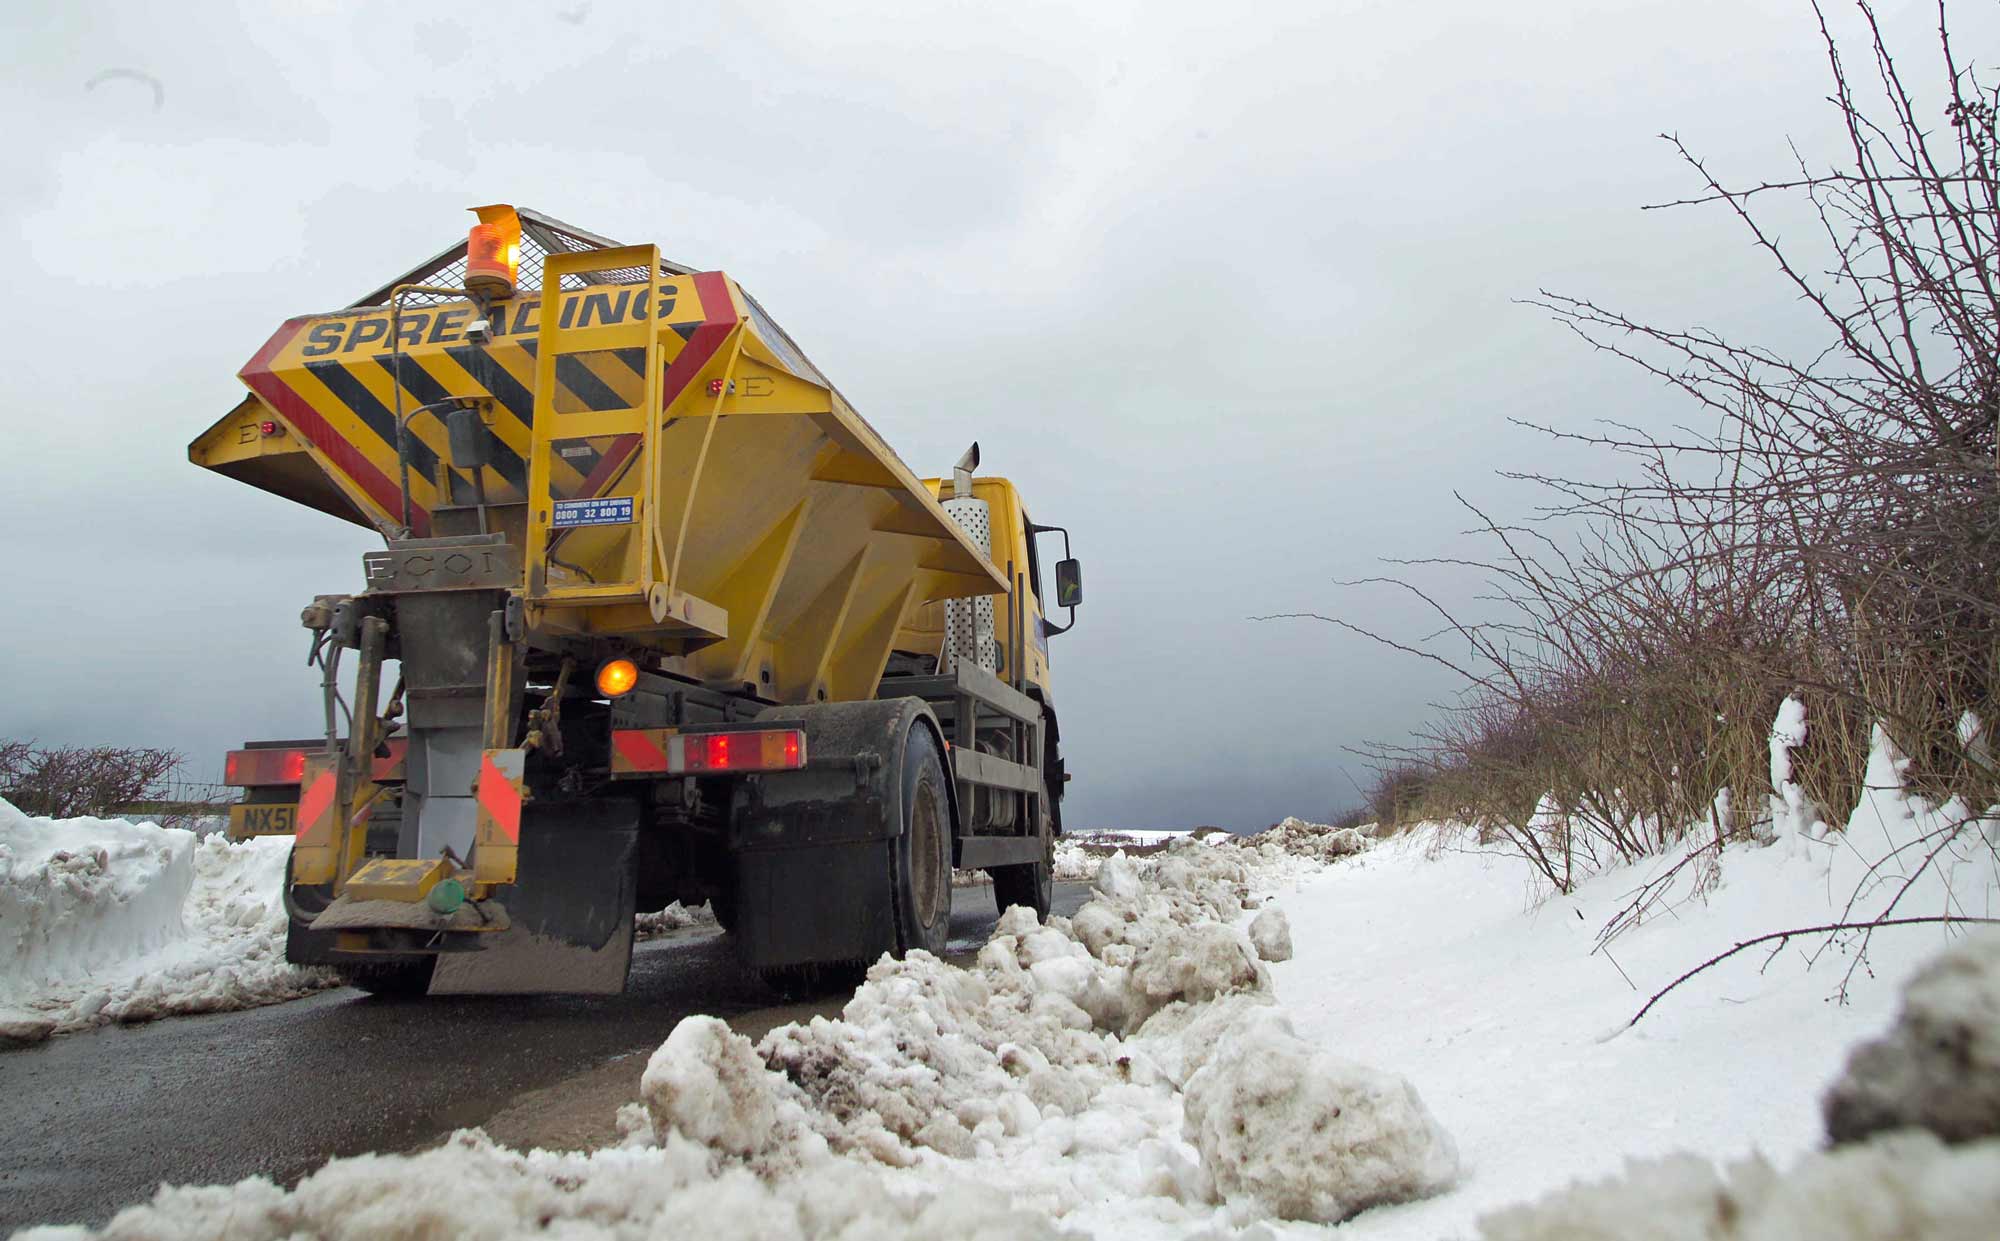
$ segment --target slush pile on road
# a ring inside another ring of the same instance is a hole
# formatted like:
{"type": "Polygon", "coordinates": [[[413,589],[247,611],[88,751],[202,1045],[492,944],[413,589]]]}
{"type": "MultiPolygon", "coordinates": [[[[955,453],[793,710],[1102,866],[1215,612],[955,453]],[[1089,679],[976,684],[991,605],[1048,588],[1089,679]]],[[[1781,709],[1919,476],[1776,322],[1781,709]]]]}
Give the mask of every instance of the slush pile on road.
{"type": "Polygon", "coordinates": [[[831,1152],[916,1171],[915,1184],[965,1175],[969,1164],[998,1160],[1014,1200],[1091,1231],[1130,1235],[1146,1216],[1174,1236],[1223,1203],[1240,1220],[1270,1216],[1331,1222],[1373,1205],[1418,1197],[1449,1185],[1458,1168],[1454,1149],[1407,1081],[1329,1056],[1296,1038],[1275,1002],[1269,972],[1238,922],[1272,873],[1295,871],[1297,859],[1272,843],[1229,848],[1190,843],[1138,862],[1114,855],[1099,871],[1096,897],[1073,917],[1040,925],[1026,909],[1009,910],[969,971],[921,954],[877,965],[839,1018],[780,1028],[754,1046],[711,1018],[690,1018],[654,1056],[642,1084],[653,1139],[690,1138],[773,1174],[811,1166],[831,1152]]]}
{"type": "Polygon", "coordinates": [[[972,969],[959,970],[923,953],[878,963],[839,1019],[777,1029],[755,1046],[708,1017],[684,1021],[648,1063],[621,1147],[585,1155],[506,1151],[471,1132],[425,1154],[336,1160],[289,1192],[254,1178],[231,1187],[169,1189],[113,1220],[105,1235],[360,1236],[389,1225],[400,1236],[633,1235],[689,1223],[730,1235],[1045,1236],[1064,1230],[1162,1236],[1275,1215],[1323,1221],[1447,1187],[1458,1170],[1452,1146],[1407,1081],[1334,1058],[1296,1039],[1274,1001],[1270,973],[1239,924],[1254,905],[1274,924],[1264,891],[1320,866],[1269,843],[1220,848],[1191,842],[1139,862],[1115,857],[1101,868],[1097,897],[1069,921],[1010,912],[972,969]]]}
{"type": "Polygon", "coordinates": [[[87,818],[58,820],[29,816],[0,799],[0,1044],[36,1041],[54,1034],[114,1022],[148,1021],[163,1016],[251,1007],[288,1000],[334,983],[330,973],[288,965],[284,958],[286,916],[279,902],[289,838],[233,842],[153,825],[87,818]]]}

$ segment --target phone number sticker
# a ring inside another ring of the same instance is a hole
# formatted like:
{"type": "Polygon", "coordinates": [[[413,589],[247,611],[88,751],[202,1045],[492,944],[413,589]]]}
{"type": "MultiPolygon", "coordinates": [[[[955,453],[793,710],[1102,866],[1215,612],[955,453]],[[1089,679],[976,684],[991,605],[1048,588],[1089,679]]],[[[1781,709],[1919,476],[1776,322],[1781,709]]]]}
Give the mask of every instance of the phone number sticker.
{"type": "Polygon", "coordinates": [[[560,500],[555,502],[552,523],[554,529],[631,523],[634,519],[634,499],[629,497],[577,500],[560,500]]]}

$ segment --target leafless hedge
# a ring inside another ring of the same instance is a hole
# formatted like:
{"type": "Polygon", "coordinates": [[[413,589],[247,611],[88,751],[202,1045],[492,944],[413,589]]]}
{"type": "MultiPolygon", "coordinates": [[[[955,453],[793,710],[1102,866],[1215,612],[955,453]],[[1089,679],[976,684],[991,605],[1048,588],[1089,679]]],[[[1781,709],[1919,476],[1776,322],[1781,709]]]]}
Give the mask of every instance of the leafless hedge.
{"type": "Polygon", "coordinates": [[[183,756],[168,750],[103,746],[39,748],[29,742],[0,740],[0,796],[25,813],[58,818],[85,816],[108,817],[116,807],[126,803],[167,798],[173,774],[183,763],[183,756]]]}
{"type": "MultiPolygon", "coordinates": [[[[1492,550],[1485,559],[1416,565],[1484,575],[1499,618],[1475,623],[1432,603],[1462,655],[1372,636],[1455,669],[1465,694],[1415,746],[1370,748],[1379,771],[1377,814],[1458,820],[1511,840],[1560,889],[1586,867],[1654,852],[1697,831],[1722,839],[1751,830],[1768,805],[1770,720],[1787,694],[1810,704],[1810,742],[1793,756],[1797,779],[1818,805],[1844,810],[1858,799],[1870,726],[1879,719],[1912,763],[1909,780],[1923,792],[1956,791],[1982,807],[2000,799],[1982,737],[1964,744],[1967,712],[1989,721],[2000,662],[2000,441],[2000,180],[1995,92],[1958,58],[1941,5],[1929,94],[1910,88],[1869,8],[1860,6],[1868,44],[1854,66],[1821,15],[1820,33],[1846,146],[1834,163],[1743,188],[1725,183],[1676,137],[1665,137],[1703,189],[1670,207],[1727,210],[1825,330],[1825,349],[1799,360],[1702,330],[1657,327],[1586,299],[1544,290],[1533,302],[1586,340],[1682,391],[1706,413],[1695,427],[1664,430],[1610,421],[1589,432],[1537,429],[1615,452],[1628,464],[1619,482],[1523,474],[1551,498],[1531,520],[1508,524],[1468,507],[1492,550]],[[1798,246],[1779,240],[1768,211],[1784,195],[1808,205],[1821,233],[1798,246]]],[[[1394,582],[1431,604],[1415,575],[1394,582]]]]}

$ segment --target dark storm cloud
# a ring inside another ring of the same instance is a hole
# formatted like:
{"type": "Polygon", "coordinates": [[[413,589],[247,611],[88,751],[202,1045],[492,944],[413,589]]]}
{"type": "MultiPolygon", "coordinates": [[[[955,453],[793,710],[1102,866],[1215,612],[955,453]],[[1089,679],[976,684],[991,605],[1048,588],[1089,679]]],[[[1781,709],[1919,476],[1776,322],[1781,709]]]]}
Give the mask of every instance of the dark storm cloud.
{"type": "MultiPolygon", "coordinates": [[[[15,277],[0,309],[1,516],[13,537],[0,631],[0,735],[175,745],[208,767],[245,736],[311,734],[316,698],[293,617],[313,592],[355,588],[364,534],[186,465],[185,444],[237,399],[233,372],[283,317],[344,303],[458,235],[469,203],[512,200],[737,276],[763,300],[917,470],[936,473],[977,437],[989,467],[1022,483],[1038,519],[1071,527],[1090,582],[1080,625],[1053,645],[1079,824],[1259,826],[1286,813],[1321,814],[1353,796],[1344,744],[1405,734],[1450,687],[1434,670],[1309,623],[1251,624],[1248,615],[1309,607],[1418,636],[1436,625],[1394,594],[1336,589],[1389,559],[1459,551],[1455,488],[1514,512],[1532,500],[1492,482],[1493,468],[1575,465],[1507,419],[1578,426],[1597,416],[1657,417],[1678,407],[1514,302],[1548,284],[1653,315],[1783,338],[1796,314],[1725,220],[1636,208],[1691,188],[1652,134],[1674,128],[1732,173],[1783,172],[1787,137],[1827,142],[1810,11],[1801,3],[1129,5],[620,5],[488,5],[416,12],[403,5],[12,6],[0,20],[11,173],[0,185],[15,277]],[[163,107],[131,83],[83,84],[127,66],[165,85],[163,107]]],[[[1890,17],[1920,43],[1928,19],[1920,6],[1890,17]]],[[[1464,601],[1475,584],[1447,576],[1438,589],[1464,601]]]]}

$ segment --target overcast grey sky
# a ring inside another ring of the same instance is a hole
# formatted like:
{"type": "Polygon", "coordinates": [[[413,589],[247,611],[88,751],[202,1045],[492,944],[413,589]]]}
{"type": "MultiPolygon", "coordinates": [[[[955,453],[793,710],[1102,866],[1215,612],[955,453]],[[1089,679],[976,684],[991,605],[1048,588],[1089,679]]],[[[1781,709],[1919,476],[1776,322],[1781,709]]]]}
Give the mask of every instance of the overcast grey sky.
{"type": "MultiPolygon", "coordinates": [[[[175,746],[211,777],[223,750],[248,737],[311,734],[317,699],[295,613],[316,592],[357,589],[369,534],[186,464],[184,446],[240,396],[234,372],[283,318],[343,304],[463,234],[469,204],[508,200],[739,278],[920,473],[939,473],[976,437],[987,468],[1020,482],[1038,520],[1070,526],[1089,589],[1077,630],[1051,644],[1071,770],[1072,826],[1262,825],[1286,813],[1326,815],[1367,779],[1342,745],[1405,735],[1451,687],[1430,668],[1314,623],[1251,623],[1253,614],[1312,608],[1403,633],[1431,629],[1390,594],[1336,588],[1391,559],[1462,551],[1454,489],[1510,514],[1534,501],[1491,473],[1550,462],[1550,448],[1508,418],[1580,426],[1597,417],[1669,418],[1676,401],[1515,302],[1543,286],[1589,295],[1667,323],[1700,322],[1787,344],[1798,313],[1718,213],[1639,211],[1696,188],[1655,134],[1675,129],[1727,175],[1784,174],[1789,150],[1831,151],[1824,64],[1805,0],[1182,4],[506,3],[63,4],[20,0],[0,15],[8,148],[0,211],[12,247],[0,317],[0,517],[11,539],[0,595],[0,736],[175,746]]],[[[1883,3],[1885,21],[1928,69],[1931,6],[1883,3]]],[[[1964,5],[1953,21],[1963,54],[1989,61],[1994,8],[1964,5]]]]}

